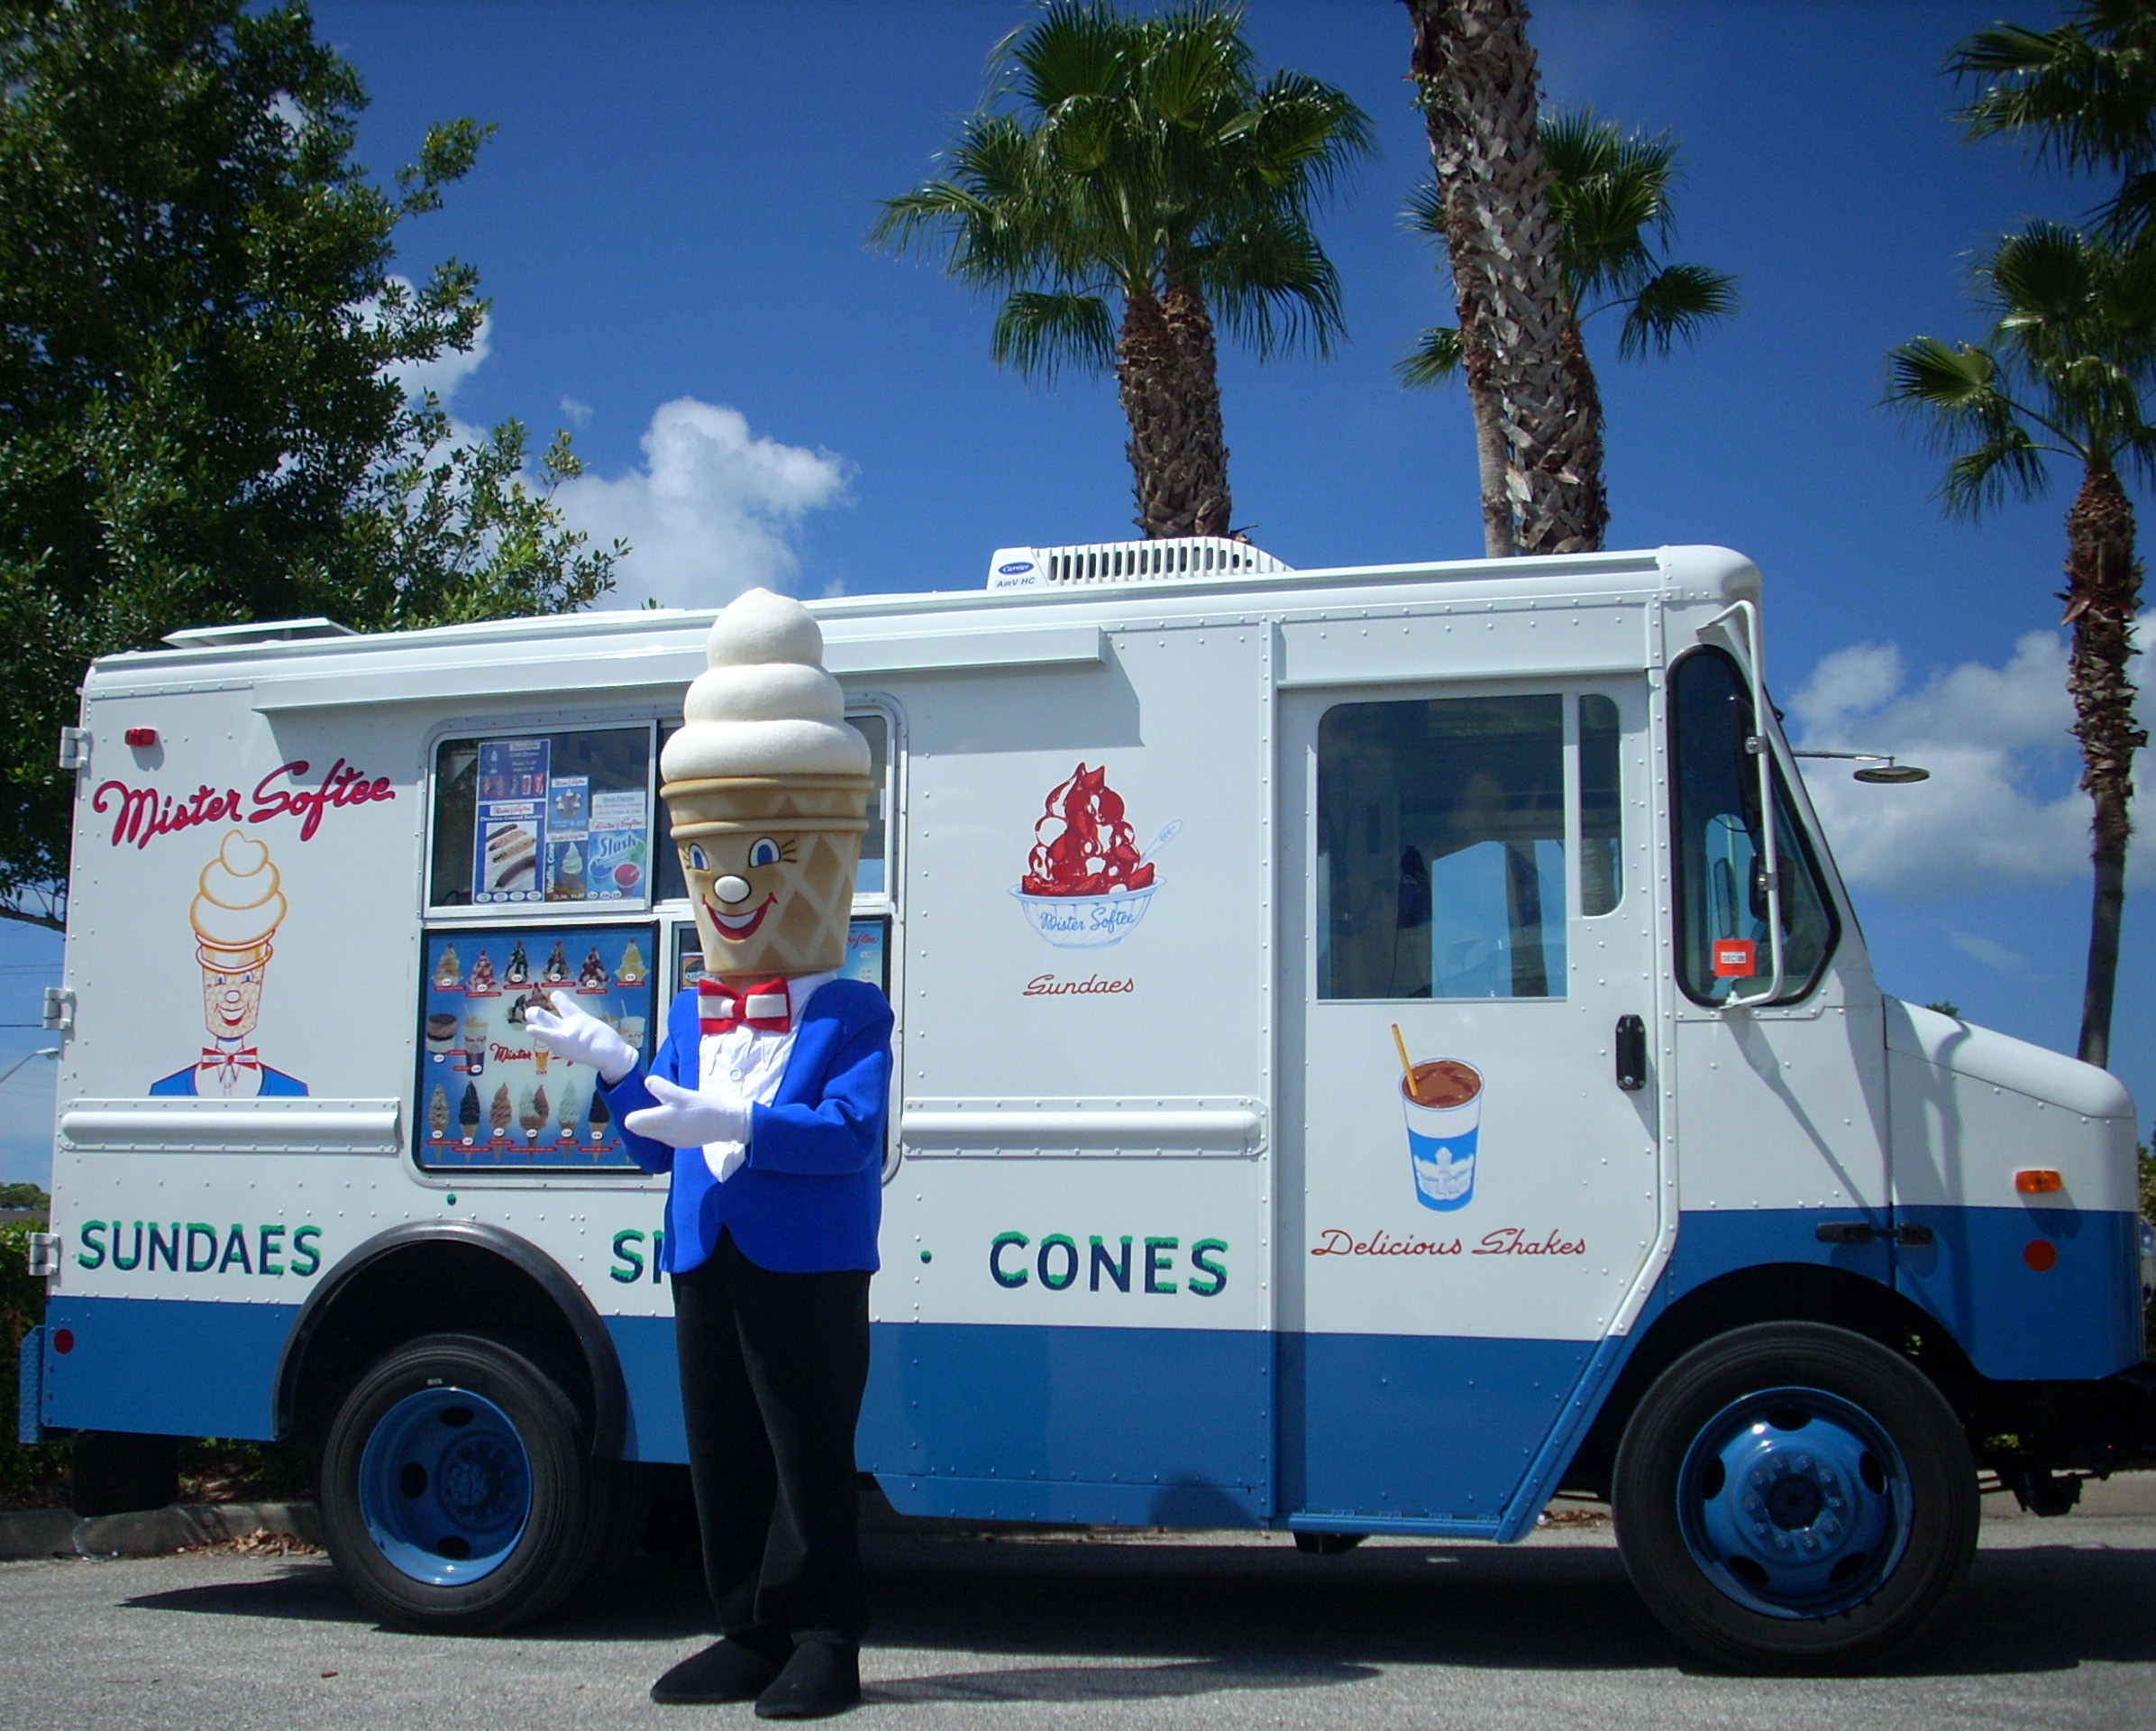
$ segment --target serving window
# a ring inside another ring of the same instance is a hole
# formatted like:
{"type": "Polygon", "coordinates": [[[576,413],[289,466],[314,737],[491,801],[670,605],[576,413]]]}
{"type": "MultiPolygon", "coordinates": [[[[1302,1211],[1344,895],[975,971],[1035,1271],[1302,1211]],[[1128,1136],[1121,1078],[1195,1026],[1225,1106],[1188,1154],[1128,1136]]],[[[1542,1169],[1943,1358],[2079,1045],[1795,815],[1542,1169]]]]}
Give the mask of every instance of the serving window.
{"type": "Polygon", "coordinates": [[[436,746],[429,903],[435,909],[562,906],[644,908],[652,897],[654,728],[642,725],[445,739],[436,746]]]}

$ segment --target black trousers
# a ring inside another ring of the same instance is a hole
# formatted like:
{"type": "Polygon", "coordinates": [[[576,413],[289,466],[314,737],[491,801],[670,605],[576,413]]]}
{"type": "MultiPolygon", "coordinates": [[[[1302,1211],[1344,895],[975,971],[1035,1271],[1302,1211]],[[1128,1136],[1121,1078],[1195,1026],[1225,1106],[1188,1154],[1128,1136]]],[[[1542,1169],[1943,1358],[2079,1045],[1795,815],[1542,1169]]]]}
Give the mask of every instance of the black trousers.
{"type": "Polygon", "coordinates": [[[678,1355],[690,1461],[708,1588],[723,1634],[783,1653],[786,1643],[809,1638],[857,1643],[867,1626],[865,1589],[858,1541],[858,1493],[854,1442],[869,1363],[868,1271],[786,1273],[760,1268],[725,1231],[707,1262],[673,1278],[678,1355]]]}

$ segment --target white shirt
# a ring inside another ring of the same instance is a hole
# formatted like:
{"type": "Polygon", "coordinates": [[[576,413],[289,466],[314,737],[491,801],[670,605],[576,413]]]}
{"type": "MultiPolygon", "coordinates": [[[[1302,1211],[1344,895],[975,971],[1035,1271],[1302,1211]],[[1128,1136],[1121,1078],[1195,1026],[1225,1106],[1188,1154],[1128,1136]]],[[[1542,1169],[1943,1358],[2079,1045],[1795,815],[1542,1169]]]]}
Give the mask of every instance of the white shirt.
{"type": "MultiPolygon", "coordinates": [[[[699,1036],[699,1088],[735,1106],[772,1104],[789,1061],[802,1013],[813,994],[825,984],[837,977],[836,970],[789,978],[790,1027],[784,1033],[756,1029],[744,1022],[723,1033],[699,1036]]],[[[730,1175],[728,1162],[742,1152],[745,1143],[715,1141],[703,1147],[705,1161],[716,1177],[730,1175]]]]}

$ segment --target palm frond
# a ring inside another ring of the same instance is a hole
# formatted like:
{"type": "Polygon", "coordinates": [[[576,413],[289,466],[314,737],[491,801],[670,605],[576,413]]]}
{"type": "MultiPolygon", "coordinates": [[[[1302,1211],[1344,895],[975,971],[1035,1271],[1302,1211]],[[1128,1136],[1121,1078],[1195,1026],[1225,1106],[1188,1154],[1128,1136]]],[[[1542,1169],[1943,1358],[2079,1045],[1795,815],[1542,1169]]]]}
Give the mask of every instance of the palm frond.
{"type": "Polygon", "coordinates": [[[1464,339],[1458,328],[1439,326],[1424,330],[1408,353],[1393,364],[1393,371],[1405,387],[1421,389],[1451,382],[1464,366],[1464,339]]]}
{"type": "Polygon", "coordinates": [[[1894,407],[1963,416],[1975,412],[1989,398],[1997,397],[1997,362],[1987,350],[1967,343],[1951,343],[1924,335],[1895,348],[1889,355],[1890,383],[1886,400],[1894,407]]]}
{"type": "Polygon", "coordinates": [[[1065,364],[1095,373],[1113,366],[1116,346],[1115,326],[1106,303],[1100,296],[1020,290],[1009,296],[999,310],[991,341],[992,358],[1030,380],[1051,384],[1065,364]]]}
{"type": "Polygon", "coordinates": [[[2019,424],[1951,460],[1938,493],[1948,514],[1975,519],[2003,503],[2042,496],[2049,481],[2041,447],[2019,424]]]}
{"type": "Polygon", "coordinates": [[[1633,297],[1620,335],[1620,358],[1639,359],[1649,353],[1667,357],[1677,343],[1695,343],[1707,324],[1733,316],[1740,304],[1734,277],[1695,264],[1681,263],[1665,267],[1640,286],[1633,297]]]}

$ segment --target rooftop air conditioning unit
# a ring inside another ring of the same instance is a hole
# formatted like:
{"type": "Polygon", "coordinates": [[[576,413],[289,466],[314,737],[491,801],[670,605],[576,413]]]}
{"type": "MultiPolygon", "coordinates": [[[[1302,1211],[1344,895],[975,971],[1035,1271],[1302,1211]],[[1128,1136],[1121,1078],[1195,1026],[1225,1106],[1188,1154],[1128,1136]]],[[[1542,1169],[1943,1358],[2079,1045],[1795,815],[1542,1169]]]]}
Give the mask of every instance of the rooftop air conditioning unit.
{"type": "Polygon", "coordinates": [[[989,590],[1056,588],[1080,585],[1209,580],[1230,575],[1287,572],[1293,568],[1246,542],[1216,536],[1192,536],[1046,548],[1019,547],[998,549],[991,559],[987,584],[989,590]]]}

